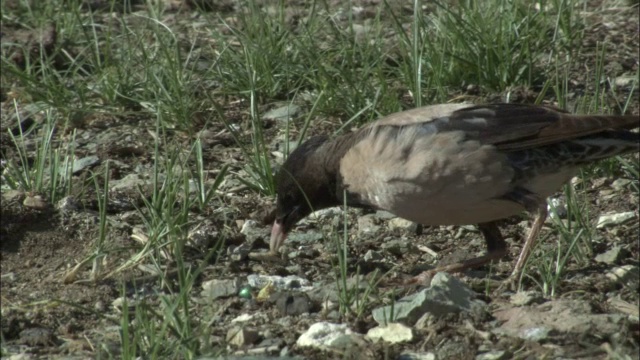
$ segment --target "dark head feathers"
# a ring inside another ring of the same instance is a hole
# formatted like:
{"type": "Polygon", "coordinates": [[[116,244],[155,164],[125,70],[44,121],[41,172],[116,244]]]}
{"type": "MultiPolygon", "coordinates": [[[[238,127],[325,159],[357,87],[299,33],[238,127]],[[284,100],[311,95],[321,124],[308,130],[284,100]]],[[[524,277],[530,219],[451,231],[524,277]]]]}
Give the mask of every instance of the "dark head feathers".
{"type": "Polygon", "coordinates": [[[319,208],[330,206],[335,202],[335,188],[331,189],[331,184],[335,184],[335,180],[325,170],[325,156],[331,153],[318,151],[330,138],[326,136],[316,136],[309,139],[295,149],[283,164],[276,177],[278,197],[276,211],[276,221],[282,224],[284,231],[288,232],[298,221],[310,214],[313,210],[311,204],[319,208]]]}
{"type": "Polygon", "coordinates": [[[306,171],[310,164],[312,168],[316,159],[313,155],[315,154],[317,149],[329,139],[328,136],[315,136],[310,138],[295,149],[288,157],[278,172],[276,179],[276,183],[278,194],[282,194],[293,187],[297,187],[296,184],[298,178],[305,177],[309,177],[306,171]]]}

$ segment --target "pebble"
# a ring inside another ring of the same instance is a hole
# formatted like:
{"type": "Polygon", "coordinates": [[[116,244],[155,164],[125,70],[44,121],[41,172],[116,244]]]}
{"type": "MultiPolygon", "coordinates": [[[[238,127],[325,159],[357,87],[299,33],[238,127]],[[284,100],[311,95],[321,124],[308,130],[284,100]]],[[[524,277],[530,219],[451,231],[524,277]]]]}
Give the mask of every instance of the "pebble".
{"type": "Polygon", "coordinates": [[[302,293],[280,293],[274,295],[276,307],[281,316],[296,316],[301,315],[305,313],[310,313],[312,310],[312,304],[309,298],[306,294],[302,293]]]}
{"type": "Polygon", "coordinates": [[[367,214],[358,218],[357,222],[358,234],[362,235],[363,234],[369,234],[376,233],[381,227],[376,224],[377,220],[375,214],[367,214]]]}
{"type": "Polygon", "coordinates": [[[610,249],[603,253],[596,255],[595,260],[598,262],[609,264],[615,264],[625,255],[626,251],[623,247],[619,245],[615,245],[610,249]]]}
{"type": "Polygon", "coordinates": [[[23,203],[24,206],[30,208],[38,210],[43,210],[47,208],[48,207],[48,203],[44,200],[42,196],[38,195],[27,195],[24,200],[23,203]]]}
{"type": "Polygon", "coordinates": [[[417,231],[418,225],[418,224],[412,221],[397,217],[388,221],[388,226],[391,231],[398,230],[407,232],[411,233],[415,233],[417,231]]]}
{"type": "Polygon", "coordinates": [[[365,343],[361,335],[358,334],[349,329],[346,324],[337,324],[325,322],[319,322],[310,326],[308,330],[299,337],[296,343],[298,347],[312,347],[322,349],[332,348],[333,349],[344,349],[359,345],[365,346],[365,343]]]}
{"type": "Polygon", "coordinates": [[[412,341],[414,337],[413,330],[405,325],[398,323],[391,323],[386,326],[378,326],[373,328],[368,331],[366,337],[374,341],[381,340],[386,342],[395,344],[396,343],[408,342],[412,341]]]}
{"type": "Polygon", "coordinates": [[[229,344],[238,347],[242,347],[253,344],[259,339],[259,335],[256,330],[245,327],[231,327],[227,332],[226,339],[229,344]]]}
{"type": "Polygon", "coordinates": [[[609,214],[605,214],[600,216],[597,221],[596,228],[603,228],[608,226],[612,226],[622,224],[630,220],[635,219],[636,215],[634,211],[630,211],[628,212],[617,213],[609,214]]]}
{"type": "Polygon", "coordinates": [[[287,104],[289,105],[282,106],[271,110],[262,115],[262,119],[270,120],[287,121],[291,119],[298,115],[301,109],[300,106],[293,104],[287,104]]]}
{"type": "Polygon", "coordinates": [[[239,293],[241,284],[240,285],[240,280],[236,278],[237,279],[217,279],[206,281],[201,285],[203,289],[201,293],[202,296],[212,299],[215,299],[233,296],[239,293]]]}
{"type": "Polygon", "coordinates": [[[509,358],[509,353],[503,350],[493,350],[495,351],[491,351],[477,355],[474,360],[501,360],[509,358]]]}

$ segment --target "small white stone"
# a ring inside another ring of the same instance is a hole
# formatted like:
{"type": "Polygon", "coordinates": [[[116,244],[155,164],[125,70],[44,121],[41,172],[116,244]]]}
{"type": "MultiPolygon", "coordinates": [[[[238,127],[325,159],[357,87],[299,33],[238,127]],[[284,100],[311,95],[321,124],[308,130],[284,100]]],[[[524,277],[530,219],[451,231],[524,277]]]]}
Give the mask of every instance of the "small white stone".
{"type": "Polygon", "coordinates": [[[375,327],[369,330],[366,337],[374,341],[378,340],[382,340],[389,343],[396,343],[407,342],[412,341],[414,336],[412,329],[402,324],[398,323],[391,323],[386,326],[381,326],[375,327]]]}
{"type": "Polygon", "coordinates": [[[411,232],[415,232],[417,229],[417,224],[414,222],[401,218],[397,217],[392,219],[388,221],[388,226],[390,230],[393,230],[398,229],[404,231],[411,232]]]}
{"type": "Polygon", "coordinates": [[[259,227],[257,222],[253,220],[246,220],[243,224],[240,232],[243,234],[246,234],[252,230],[255,229],[259,227]]]}
{"type": "Polygon", "coordinates": [[[255,317],[255,313],[254,315],[248,314],[242,314],[237,317],[231,320],[231,323],[237,323],[246,322],[251,320],[255,317]]]}
{"type": "Polygon", "coordinates": [[[296,344],[301,347],[328,348],[346,348],[355,345],[362,345],[364,342],[359,335],[350,330],[346,324],[337,324],[325,322],[320,322],[314,324],[304,333],[297,340],[296,344]]]}

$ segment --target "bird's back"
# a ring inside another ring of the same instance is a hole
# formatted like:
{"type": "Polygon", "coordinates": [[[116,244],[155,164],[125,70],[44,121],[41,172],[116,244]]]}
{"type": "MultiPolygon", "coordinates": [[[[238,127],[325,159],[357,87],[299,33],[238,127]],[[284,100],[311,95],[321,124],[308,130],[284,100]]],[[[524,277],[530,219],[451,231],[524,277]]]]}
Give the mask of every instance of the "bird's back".
{"type": "Polygon", "coordinates": [[[466,224],[495,220],[519,213],[523,209],[502,199],[516,188],[523,188],[544,198],[550,195],[573,176],[581,165],[608,157],[639,150],[640,134],[625,129],[638,127],[638,116],[576,116],[537,106],[497,104],[471,107],[439,105],[390,115],[361,130],[353,144],[340,161],[340,172],[347,189],[368,205],[388,210],[406,218],[426,224],[466,224]]]}

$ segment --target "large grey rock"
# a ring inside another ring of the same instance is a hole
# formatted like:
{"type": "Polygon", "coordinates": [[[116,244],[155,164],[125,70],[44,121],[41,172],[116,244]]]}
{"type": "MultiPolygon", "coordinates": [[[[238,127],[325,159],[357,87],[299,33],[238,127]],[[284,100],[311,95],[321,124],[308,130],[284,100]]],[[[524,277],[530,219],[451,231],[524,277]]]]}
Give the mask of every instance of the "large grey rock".
{"type": "Polygon", "coordinates": [[[391,322],[400,322],[412,325],[426,313],[431,313],[436,316],[441,316],[449,313],[468,312],[472,312],[478,310],[487,304],[479,300],[475,300],[475,293],[463,283],[452,275],[445,273],[439,273],[434,276],[430,287],[419,292],[401,299],[390,306],[381,307],[373,310],[372,314],[375,321],[382,325],[391,322]]]}
{"type": "Polygon", "coordinates": [[[400,239],[392,239],[387,241],[383,241],[380,247],[383,250],[395,255],[401,256],[412,250],[412,245],[408,239],[404,237],[400,239]]]}
{"type": "Polygon", "coordinates": [[[385,220],[389,220],[397,217],[396,215],[387,211],[382,210],[378,210],[375,214],[378,218],[385,220]]]}

